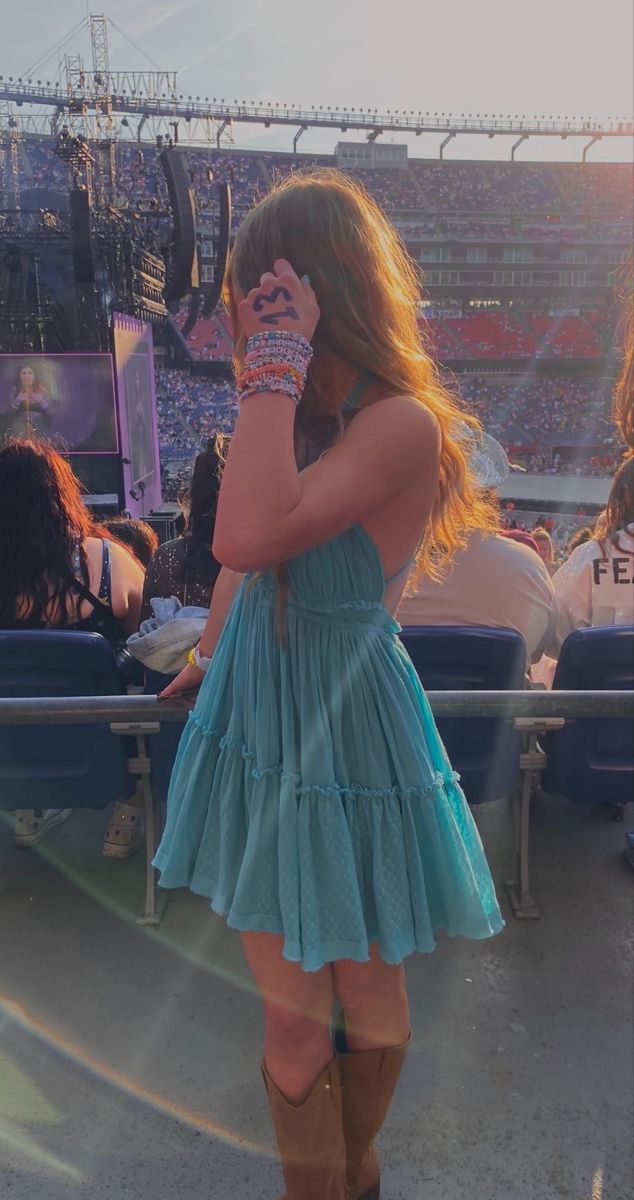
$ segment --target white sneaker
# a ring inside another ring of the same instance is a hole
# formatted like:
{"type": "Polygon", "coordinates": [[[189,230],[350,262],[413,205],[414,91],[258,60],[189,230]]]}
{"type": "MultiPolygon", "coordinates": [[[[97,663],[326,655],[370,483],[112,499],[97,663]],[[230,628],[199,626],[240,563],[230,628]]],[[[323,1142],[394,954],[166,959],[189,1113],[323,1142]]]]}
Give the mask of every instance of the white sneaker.
{"type": "Polygon", "coordinates": [[[47,834],[50,829],[66,821],[72,815],[73,809],[50,809],[46,810],[15,810],[15,845],[19,848],[27,848],[35,845],[47,834]]]}
{"type": "Polygon", "coordinates": [[[128,858],[139,850],[144,843],[143,828],[143,819],[144,811],[141,806],[125,802],[115,801],[110,821],[106,829],[102,846],[102,856],[120,859],[128,858]]]}

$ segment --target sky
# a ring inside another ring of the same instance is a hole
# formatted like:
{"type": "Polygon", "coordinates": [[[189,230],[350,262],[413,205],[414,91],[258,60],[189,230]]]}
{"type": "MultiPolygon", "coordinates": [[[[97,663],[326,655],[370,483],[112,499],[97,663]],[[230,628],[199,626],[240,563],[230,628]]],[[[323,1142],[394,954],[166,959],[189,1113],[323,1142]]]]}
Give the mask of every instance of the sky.
{"type": "MultiPolygon", "coordinates": [[[[141,69],[153,66],[178,71],[179,89],[187,95],[286,103],[293,105],[427,110],[450,113],[626,117],[632,115],[634,16],[630,0],[435,0],[193,0],[105,0],[92,11],[104,11],[116,27],[108,27],[112,69],[141,69]]],[[[17,76],[31,66],[87,15],[86,0],[35,0],[29,5],[4,5],[0,74],[17,76]]],[[[458,137],[446,148],[446,158],[508,158],[509,138],[458,137]]],[[[518,151],[519,159],[580,159],[581,143],[575,139],[530,139],[518,151]]],[[[293,129],[235,128],[235,142],[258,148],[292,149],[293,129]]],[[[631,159],[632,145],[625,140],[606,139],[589,151],[591,161],[631,159]]],[[[302,151],[331,151],[342,134],[309,130],[299,143],[302,151]]],[[[438,157],[439,135],[409,139],[410,156],[438,157]]],[[[85,30],[61,49],[90,54],[85,30]]],[[[59,57],[54,53],[37,77],[48,78],[59,57]]]]}

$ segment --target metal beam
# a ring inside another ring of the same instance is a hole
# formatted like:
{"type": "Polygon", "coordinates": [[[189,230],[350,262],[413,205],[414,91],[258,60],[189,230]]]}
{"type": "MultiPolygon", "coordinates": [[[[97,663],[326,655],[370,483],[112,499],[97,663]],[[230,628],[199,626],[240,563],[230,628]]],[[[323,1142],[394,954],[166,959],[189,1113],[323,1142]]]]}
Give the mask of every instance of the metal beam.
{"type": "Polygon", "coordinates": [[[300,139],[303,134],[308,129],[308,125],[303,124],[302,125],[295,135],[293,139],[293,151],[296,155],[297,151],[297,145],[300,139]]]}
{"type": "Polygon", "coordinates": [[[217,148],[220,149],[220,144],[222,135],[229,124],[229,120],[223,120],[220,124],[217,131],[216,138],[217,148]]]}
{"type": "Polygon", "coordinates": [[[440,146],[439,152],[439,156],[440,160],[444,160],[444,150],[447,145],[456,135],[456,134],[452,132],[444,139],[440,146]]]}
{"type": "Polygon", "coordinates": [[[516,151],[523,142],[529,139],[529,134],[522,134],[511,147],[511,161],[515,161],[515,155],[516,151]]]}
{"type": "Polygon", "coordinates": [[[595,134],[590,140],[583,148],[582,159],[583,162],[586,162],[587,154],[591,147],[597,142],[601,140],[601,134],[595,134]]]}
{"type": "MultiPolygon", "coordinates": [[[[401,133],[465,133],[485,135],[503,135],[599,137],[632,137],[634,122],[629,118],[594,124],[582,119],[467,115],[463,117],[441,114],[407,112],[380,114],[372,112],[274,107],[255,103],[227,104],[223,101],[187,97],[175,91],[175,77],[166,73],[147,72],[129,73],[125,80],[129,86],[120,89],[116,85],[123,80],[122,74],[110,72],[113,112],[141,115],[145,112],[158,118],[197,119],[267,125],[286,125],[338,129],[345,125],[349,131],[367,132],[370,141],[386,131],[401,133]]],[[[68,100],[60,86],[26,84],[0,78],[0,99],[39,106],[57,107],[68,100]]],[[[85,71],[73,62],[73,101],[84,106],[87,112],[99,110],[102,99],[93,72],[85,71]]]]}

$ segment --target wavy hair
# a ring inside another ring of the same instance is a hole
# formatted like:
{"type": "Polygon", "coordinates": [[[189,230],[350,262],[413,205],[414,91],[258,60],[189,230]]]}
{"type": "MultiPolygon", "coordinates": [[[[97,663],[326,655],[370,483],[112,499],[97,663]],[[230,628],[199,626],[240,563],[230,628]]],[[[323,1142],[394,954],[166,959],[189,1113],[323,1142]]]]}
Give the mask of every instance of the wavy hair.
{"type": "Polygon", "coordinates": [[[613,478],[609,497],[605,512],[600,520],[595,536],[605,550],[609,541],[615,544],[616,535],[626,527],[634,522],[634,455],[630,455],[620,466],[613,478]]]}
{"type": "MultiPolygon", "coordinates": [[[[298,275],[308,274],[322,313],[312,342],[314,353],[296,419],[295,436],[297,458],[310,461],[341,435],[346,424],[341,409],[352,377],[366,375],[370,383],[360,406],[397,394],[412,396],[435,415],[442,434],[439,490],[417,559],[417,569],[436,577],[474,530],[495,530],[499,524],[494,503],[483,493],[469,467],[466,444],[481,433],[481,423],[466,411],[446,387],[422,341],[417,319],[420,285],[416,270],[392,224],[360,185],[334,168],[294,173],[266,196],[246,217],[237,234],[230,260],[225,293],[235,332],[235,364],[238,371],[244,361],[245,341],[237,316],[237,304],[280,257],[289,260],[298,275]]],[[[284,585],[284,565],[277,572],[284,585]]]]}
{"type": "Polygon", "coordinates": [[[89,585],[88,565],[82,543],[87,536],[101,536],[82,500],[81,486],[67,461],[45,442],[11,438],[0,449],[0,540],[2,567],[0,571],[0,627],[10,628],[64,623],[75,570],[76,547],[79,543],[81,577],[85,587],[89,585]]]}
{"type": "Polygon", "coordinates": [[[634,288],[634,267],[630,261],[627,282],[623,289],[624,339],[623,359],[613,398],[613,418],[621,436],[628,448],[628,455],[634,455],[634,288]]]}

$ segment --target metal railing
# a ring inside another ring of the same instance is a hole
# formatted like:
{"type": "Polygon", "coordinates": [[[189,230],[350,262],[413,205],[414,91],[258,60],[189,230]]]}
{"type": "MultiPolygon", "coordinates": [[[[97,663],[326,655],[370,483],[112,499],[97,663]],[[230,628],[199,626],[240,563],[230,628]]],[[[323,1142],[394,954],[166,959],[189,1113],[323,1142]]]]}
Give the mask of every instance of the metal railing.
{"type": "MultiPolygon", "coordinates": [[[[506,887],[514,914],[517,918],[534,919],[540,915],[530,891],[529,868],[529,836],[530,806],[535,780],[546,767],[546,756],[538,745],[538,735],[563,728],[567,720],[585,718],[634,719],[634,693],[630,691],[474,691],[431,691],[426,694],[435,718],[486,719],[504,719],[511,721],[524,738],[524,749],[519,758],[519,785],[514,792],[515,846],[517,857],[516,878],[507,882],[506,887]]],[[[161,915],[157,901],[156,874],[152,865],[161,825],[160,806],[155,804],[152,792],[150,760],[146,738],[159,733],[163,724],[184,724],[195,702],[195,693],[176,699],[160,701],[154,696],[122,695],[98,697],[0,698],[0,726],[108,724],[112,734],[136,738],[137,755],[129,760],[129,770],[139,778],[143,792],[146,830],[146,879],[144,907],[138,920],[142,924],[158,924],[161,915]]]]}
{"type": "MultiPolygon", "coordinates": [[[[627,691],[472,691],[431,691],[426,693],[435,717],[486,718],[530,718],[634,717],[634,693],[627,691]]],[[[196,698],[194,694],[189,698],[160,701],[154,696],[129,696],[59,698],[0,698],[0,725],[30,724],[82,724],[120,722],[184,722],[196,698]]]]}

